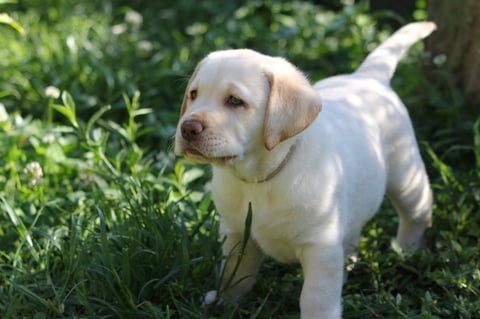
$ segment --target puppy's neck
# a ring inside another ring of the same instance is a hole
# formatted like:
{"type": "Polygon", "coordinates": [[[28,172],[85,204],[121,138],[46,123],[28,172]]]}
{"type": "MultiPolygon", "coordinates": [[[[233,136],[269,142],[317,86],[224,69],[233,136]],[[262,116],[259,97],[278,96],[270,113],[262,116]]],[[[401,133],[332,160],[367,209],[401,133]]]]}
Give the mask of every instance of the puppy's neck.
{"type": "Polygon", "coordinates": [[[245,157],[239,162],[231,167],[233,175],[238,179],[246,183],[256,184],[266,182],[272,179],[280,173],[288,164],[295,152],[297,144],[297,140],[293,139],[290,141],[286,141],[278,145],[272,150],[269,151],[265,149],[258,150],[245,155],[245,157]]]}

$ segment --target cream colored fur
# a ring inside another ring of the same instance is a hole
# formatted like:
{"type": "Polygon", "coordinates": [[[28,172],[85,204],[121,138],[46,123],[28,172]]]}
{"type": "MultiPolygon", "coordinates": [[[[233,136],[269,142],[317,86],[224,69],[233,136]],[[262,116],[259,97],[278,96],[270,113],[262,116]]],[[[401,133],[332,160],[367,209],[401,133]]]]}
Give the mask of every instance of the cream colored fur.
{"type": "MultiPolygon", "coordinates": [[[[399,215],[397,239],[402,248],[414,250],[421,247],[423,231],[431,225],[432,196],[429,183],[406,108],[390,87],[389,83],[399,59],[413,43],[431,33],[436,28],[432,22],[408,24],[371,53],[356,73],[325,79],[312,86],[297,68],[284,59],[271,57],[249,50],[228,50],[210,53],[198,66],[187,87],[176,136],[175,152],[195,161],[213,164],[213,197],[221,219],[221,231],[226,237],[223,249],[225,255],[237,254],[243,238],[248,203],[252,203],[253,217],[249,241],[237,272],[233,274],[237,258],[229,258],[224,265],[225,279],[233,276],[232,285],[220,292],[240,297],[251,289],[265,253],[282,262],[300,262],[305,277],[300,300],[301,318],[341,318],[341,296],[345,255],[352,253],[358,242],[362,228],[377,210],[385,195],[391,200],[399,215]]],[[[214,299],[215,293],[209,292],[206,299],[214,299]]]]}

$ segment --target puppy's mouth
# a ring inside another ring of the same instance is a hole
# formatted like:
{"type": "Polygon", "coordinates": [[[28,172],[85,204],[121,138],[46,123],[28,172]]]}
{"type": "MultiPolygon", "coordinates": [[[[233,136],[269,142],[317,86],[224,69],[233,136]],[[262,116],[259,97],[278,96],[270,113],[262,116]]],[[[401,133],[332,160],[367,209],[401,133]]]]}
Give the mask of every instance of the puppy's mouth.
{"type": "Polygon", "coordinates": [[[193,148],[189,148],[185,150],[185,157],[197,162],[202,163],[218,164],[223,165],[234,164],[239,157],[238,155],[224,156],[209,156],[204,154],[197,149],[193,148]]]}

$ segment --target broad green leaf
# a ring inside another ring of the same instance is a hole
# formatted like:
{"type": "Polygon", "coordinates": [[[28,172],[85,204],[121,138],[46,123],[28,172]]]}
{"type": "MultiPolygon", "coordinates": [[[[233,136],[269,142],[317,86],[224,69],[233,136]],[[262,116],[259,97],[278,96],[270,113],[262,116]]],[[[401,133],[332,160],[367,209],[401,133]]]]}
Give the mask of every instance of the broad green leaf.
{"type": "Polygon", "coordinates": [[[7,25],[13,28],[18,32],[23,35],[25,33],[23,27],[6,13],[0,13],[0,23],[3,24],[7,25]]]}

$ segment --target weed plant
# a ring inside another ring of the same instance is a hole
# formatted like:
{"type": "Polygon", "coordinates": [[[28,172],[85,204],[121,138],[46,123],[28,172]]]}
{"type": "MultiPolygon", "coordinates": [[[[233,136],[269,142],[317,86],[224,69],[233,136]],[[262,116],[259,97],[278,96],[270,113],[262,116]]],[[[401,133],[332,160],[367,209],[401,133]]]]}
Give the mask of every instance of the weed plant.
{"type": "MultiPolygon", "coordinates": [[[[24,0],[20,2],[0,1],[0,31],[0,243],[0,318],[298,318],[302,273],[297,265],[282,265],[268,258],[253,291],[240,302],[226,300],[219,306],[201,307],[203,294],[219,286],[222,238],[218,236],[218,219],[209,191],[210,169],[175,158],[170,147],[185,84],[196,63],[207,53],[215,49],[249,47],[269,54],[286,56],[314,81],[329,75],[353,70],[371,49],[392,32],[376,23],[382,15],[369,13],[367,4],[335,6],[335,11],[308,2],[292,1],[206,1],[201,3],[185,0],[175,2],[121,1],[24,0]]],[[[445,83],[430,83],[421,70],[425,55],[420,44],[413,49],[401,65],[393,83],[410,110],[435,192],[434,225],[426,234],[426,248],[406,259],[391,240],[396,230],[396,214],[387,201],[365,228],[358,250],[358,262],[347,265],[352,269],[343,293],[344,318],[480,318],[480,206],[480,119],[461,92],[445,83]]]]}

